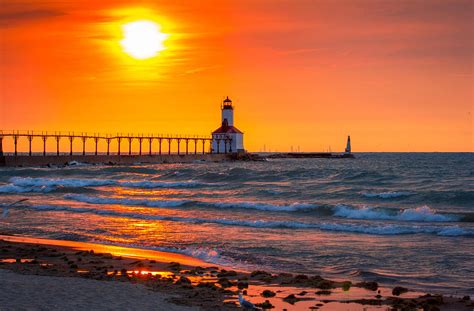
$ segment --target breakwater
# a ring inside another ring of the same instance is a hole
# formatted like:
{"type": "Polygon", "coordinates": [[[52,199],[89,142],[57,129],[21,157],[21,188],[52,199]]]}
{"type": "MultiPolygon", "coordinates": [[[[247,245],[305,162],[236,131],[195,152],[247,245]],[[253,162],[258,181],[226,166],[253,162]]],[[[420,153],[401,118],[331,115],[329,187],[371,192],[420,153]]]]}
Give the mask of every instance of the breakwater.
{"type": "Polygon", "coordinates": [[[35,166],[58,165],[67,165],[76,162],[80,163],[99,164],[129,164],[142,163],[146,164],[175,163],[188,163],[197,161],[218,162],[232,159],[232,154],[183,154],[179,155],[175,154],[167,155],[82,155],[65,155],[27,156],[28,155],[6,156],[0,157],[0,166],[16,167],[21,166],[35,166]]]}
{"type": "Polygon", "coordinates": [[[344,153],[340,154],[336,153],[274,153],[276,154],[271,154],[264,157],[269,158],[304,158],[327,158],[331,159],[346,158],[354,158],[354,155],[351,153],[344,153]]]}

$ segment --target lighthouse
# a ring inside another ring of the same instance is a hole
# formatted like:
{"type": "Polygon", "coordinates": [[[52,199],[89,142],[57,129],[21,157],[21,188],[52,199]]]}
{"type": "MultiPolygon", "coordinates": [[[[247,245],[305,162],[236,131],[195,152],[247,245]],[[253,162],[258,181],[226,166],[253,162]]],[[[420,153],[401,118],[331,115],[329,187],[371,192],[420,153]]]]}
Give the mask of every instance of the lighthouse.
{"type": "Polygon", "coordinates": [[[222,103],[221,108],[221,125],[219,128],[212,132],[212,153],[235,153],[244,151],[243,142],[243,132],[242,132],[234,126],[234,107],[231,99],[227,96],[222,103]]]}
{"type": "Polygon", "coordinates": [[[345,152],[346,154],[350,154],[351,152],[351,143],[350,136],[348,136],[347,140],[346,149],[345,147],[345,152]]]}

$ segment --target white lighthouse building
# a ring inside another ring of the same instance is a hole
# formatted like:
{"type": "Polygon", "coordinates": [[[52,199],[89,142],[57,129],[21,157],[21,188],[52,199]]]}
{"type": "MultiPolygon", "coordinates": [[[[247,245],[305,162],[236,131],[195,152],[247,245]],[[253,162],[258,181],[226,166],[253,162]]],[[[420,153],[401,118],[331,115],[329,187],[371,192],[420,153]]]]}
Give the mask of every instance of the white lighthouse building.
{"type": "Polygon", "coordinates": [[[243,132],[242,132],[234,126],[234,108],[231,100],[227,96],[221,105],[222,122],[221,126],[212,133],[212,153],[235,153],[244,151],[243,142],[243,132]]]}

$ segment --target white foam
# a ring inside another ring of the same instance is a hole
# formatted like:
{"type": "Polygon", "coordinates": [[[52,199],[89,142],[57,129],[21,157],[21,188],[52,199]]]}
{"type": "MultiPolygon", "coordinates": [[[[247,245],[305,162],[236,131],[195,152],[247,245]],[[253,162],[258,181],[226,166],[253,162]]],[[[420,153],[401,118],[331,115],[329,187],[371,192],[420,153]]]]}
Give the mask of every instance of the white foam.
{"type": "Polygon", "coordinates": [[[409,196],[413,194],[414,193],[408,192],[390,192],[372,193],[368,193],[366,192],[361,194],[364,196],[370,198],[378,198],[387,199],[400,197],[405,196],[409,196]]]}
{"type": "Polygon", "coordinates": [[[444,222],[455,221],[459,220],[459,217],[452,215],[447,215],[437,214],[435,210],[432,209],[426,205],[412,209],[404,209],[399,215],[400,220],[413,221],[421,221],[440,222],[444,222]]]}
{"type": "Polygon", "coordinates": [[[427,206],[423,206],[411,209],[406,209],[392,212],[371,207],[353,208],[340,204],[335,207],[334,216],[352,219],[384,220],[406,221],[427,222],[447,222],[459,220],[458,216],[437,214],[436,211],[427,206]]]}
{"type": "Polygon", "coordinates": [[[79,162],[77,161],[71,161],[66,164],[69,166],[91,166],[91,164],[79,162]]]}

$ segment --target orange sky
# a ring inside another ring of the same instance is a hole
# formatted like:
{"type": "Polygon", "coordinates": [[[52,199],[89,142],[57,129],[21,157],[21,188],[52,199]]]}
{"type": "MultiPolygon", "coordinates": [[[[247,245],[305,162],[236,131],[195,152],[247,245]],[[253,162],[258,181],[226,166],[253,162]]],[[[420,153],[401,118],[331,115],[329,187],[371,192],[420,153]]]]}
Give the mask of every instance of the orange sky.
{"type": "Polygon", "coordinates": [[[347,133],[351,135],[354,151],[473,151],[473,1],[411,1],[225,0],[175,1],[171,0],[139,1],[113,1],[3,0],[0,10],[0,129],[68,130],[110,133],[141,133],[210,134],[220,123],[220,101],[228,94],[234,101],[236,126],[245,132],[245,147],[250,151],[260,151],[265,144],[267,149],[283,151],[300,146],[301,151],[343,150],[347,133]],[[137,60],[125,54],[119,46],[123,22],[146,18],[155,19],[169,36],[165,43],[167,48],[153,59],[137,60]]]}

